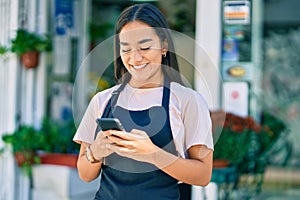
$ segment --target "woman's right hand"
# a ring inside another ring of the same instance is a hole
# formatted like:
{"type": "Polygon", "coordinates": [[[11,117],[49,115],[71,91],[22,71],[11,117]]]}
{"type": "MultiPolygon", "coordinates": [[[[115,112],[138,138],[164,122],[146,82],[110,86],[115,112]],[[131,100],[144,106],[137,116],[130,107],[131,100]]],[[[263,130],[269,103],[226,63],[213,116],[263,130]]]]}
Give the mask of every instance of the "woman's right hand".
{"type": "Polygon", "coordinates": [[[107,148],[107,144],[108,145],[111,143],[109,139],[106,137],[105,132],[107,131],[100,131],[97,135],[96,139],[94,141],[90,146],[90,148],[93,154],[94,158],[98,160],[102,160],[105,157],[109,155],[114,152],[109,148],[107,148]]]}

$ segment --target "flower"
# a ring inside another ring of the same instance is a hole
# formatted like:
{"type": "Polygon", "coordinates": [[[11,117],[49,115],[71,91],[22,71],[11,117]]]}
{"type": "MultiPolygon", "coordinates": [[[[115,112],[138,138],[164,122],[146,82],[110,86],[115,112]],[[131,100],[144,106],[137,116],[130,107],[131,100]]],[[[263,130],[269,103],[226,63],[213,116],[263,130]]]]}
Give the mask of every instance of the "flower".
{"type": "Polygon", "coordinates": [[[214,159],[224,159],[228,161],[231,165],[238,165],[241,171],[245,171],[248,167],[250,161],[261,159],[272,146],[276,141],[285,128],[285,124],[281,121],[272,115],[265,113],[262,116],[261,123],[256,122],[251,116],[243,117],[230,113],[226,113],[223,111],[216,111],[211,113],[212,122],[213,128],[213,136],[215,144],[214,151],[214,159]]]}

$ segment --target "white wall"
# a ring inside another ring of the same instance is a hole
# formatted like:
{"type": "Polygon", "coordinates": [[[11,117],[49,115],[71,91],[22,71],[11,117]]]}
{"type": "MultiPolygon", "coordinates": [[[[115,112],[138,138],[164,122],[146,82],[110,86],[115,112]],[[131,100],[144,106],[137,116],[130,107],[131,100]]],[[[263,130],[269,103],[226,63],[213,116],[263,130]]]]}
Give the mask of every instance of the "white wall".
{"type": "MultiPolygon", "coordinates": [[[[0,57],[0,139],[2,134],[8,132],[12,132],[15,128],[15,121],[17,113],[17,99],[19,98],[17,92],[18,68],[18,64],[16,56],[9,54],[5,54],[6,58],[0,57]]],[[[2,45],[8,45],[11,37],[13,35],[12,31],[17,27],[18,23],[18,0],[0,0],[0,41],[2,45]]],[[[15,170],[14,159],[9,151],[7,151],[0,155],[0,199],[15,200],[15,190],[14,192],[15,184],[15,170]]],[[[0,140],[0,150],[4,145],[2,140],[0,140]]]]}
{"type": "Polygon", "coordinates": [[[220,92],[222,88],[220,87],[221,81],[221,74],[219,73],[221,34],[221,0],[197,0],[196,15],[196,32],[195,36],[197,45],[195,51],[195,63],[196,67],[195,74],[195,88],[203,94],[211,110],[220,109],[220,92]]]}
{"type": "MultiPolygon", "coordinates": [[[[45,92],[46,80],[46,57],[42,53],[40,60],[40,64],[36,70],[25,70],[21,65],[17,56],[12,53],[8,53],[6,60],[0,59],[0,121],[0,136],[4,133],[12,133],[17,127],[19,122],[34,125],[39,125],[45,112],[45,101],[46,96],[45,92]]],[[[10,45],[10,41],[15,35],[22,21],[30,31],[37,31],[45,34],[48,21],[48,0],[30,0],[26,1],[10,0],[0,0],[0,40],[2,44],[10,45]]],[[[21,199],[26,200],[30,198],[30,190],[29,192],[30,183],[28,177],[24,175],[16,168],[14,159],[9,148],[0,157],[0,199],[5,199],[10,200],[21,199]]],[[[4,145],[0,139],[0,149],[4,145]]]]}

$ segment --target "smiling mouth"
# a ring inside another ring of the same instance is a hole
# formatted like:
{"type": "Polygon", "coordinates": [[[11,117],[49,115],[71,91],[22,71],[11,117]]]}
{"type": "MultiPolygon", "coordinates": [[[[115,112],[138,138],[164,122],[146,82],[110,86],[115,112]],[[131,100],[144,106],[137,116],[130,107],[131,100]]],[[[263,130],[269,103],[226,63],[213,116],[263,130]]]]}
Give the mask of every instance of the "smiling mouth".
{"type": "Polygon", "coordinates": [[[136,66],[132,65],[133,68],[138,70],[141,69],[145,68],[147,65],[148,64],[141,64],[143,65],[138,65],[136,66]]]}

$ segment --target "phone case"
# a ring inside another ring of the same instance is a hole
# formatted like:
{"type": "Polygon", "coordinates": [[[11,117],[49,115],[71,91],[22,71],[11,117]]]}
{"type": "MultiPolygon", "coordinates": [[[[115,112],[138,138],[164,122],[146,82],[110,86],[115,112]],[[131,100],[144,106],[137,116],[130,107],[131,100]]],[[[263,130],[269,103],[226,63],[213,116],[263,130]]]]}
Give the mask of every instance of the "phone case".
{"type": "Polygon", "coordinates": [[[102,131],[111,130],[122,130],[120,131],[124,130],[123,126],[122,125],[118,119],[116,118],[99,118],[98,117],[97,122],[99,125],[102,131]]]}

